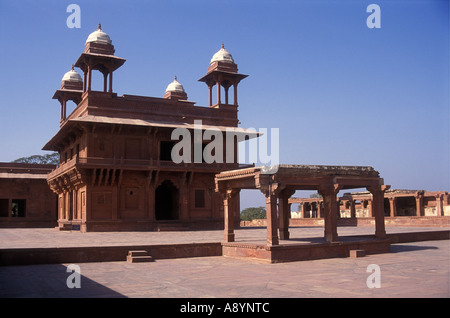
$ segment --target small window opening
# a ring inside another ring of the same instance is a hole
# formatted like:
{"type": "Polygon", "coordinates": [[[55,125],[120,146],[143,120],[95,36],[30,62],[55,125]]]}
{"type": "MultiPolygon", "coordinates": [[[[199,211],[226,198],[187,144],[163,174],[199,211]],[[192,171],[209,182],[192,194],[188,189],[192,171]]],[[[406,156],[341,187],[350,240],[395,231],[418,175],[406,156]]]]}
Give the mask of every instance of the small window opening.
{"type": "Polygon", "coordinates": [[[12,204],[11,213],[12,217],[25,217],[26,201],[25,199],[14,199],[12,200],[12,204]]]}

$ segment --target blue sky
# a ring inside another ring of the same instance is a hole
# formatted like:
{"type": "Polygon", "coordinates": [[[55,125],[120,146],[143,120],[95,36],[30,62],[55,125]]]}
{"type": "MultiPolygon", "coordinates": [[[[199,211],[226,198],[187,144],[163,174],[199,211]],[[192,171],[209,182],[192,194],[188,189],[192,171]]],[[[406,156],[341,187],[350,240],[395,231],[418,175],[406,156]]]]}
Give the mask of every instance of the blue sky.
{"type": "MultiPolygon", "coordinates": [[[[197,81],[206,73],[210,59],[223,43],[235,60],[241,73],[250,75],[239,86],[239,118],[244,128],[280,128],[280,163],[296,164],[367,165],[374,167],[392,188],[406,189],[449,190],[449,0],[414,0],[274,1],[205,1],[196,0],[150,1],[0,1],[0,110],[0,161],[8,162],[20,157],[46,153],[40,149],[59,129],[60,104],[51,98],[60,85],[61,78],[83,51],[86,38],[101,23],[104,31],[110,35],[118,56],[128,60],[114,75],[114,91],[118,93],[162,97],[167,86],[176,74],[192,101],[204,106],[209,102],[206,84],[197,81]],[[67,6],[73,2],[81,7],[81,29],[71,29],[66,26],[67,6]],[[366,7],[373,2],[381,7],[381,29],[368,29],[366,7]]],[[[242,199],[243,208],[262,203],[260,194],[253,193],[242,199]]]]}

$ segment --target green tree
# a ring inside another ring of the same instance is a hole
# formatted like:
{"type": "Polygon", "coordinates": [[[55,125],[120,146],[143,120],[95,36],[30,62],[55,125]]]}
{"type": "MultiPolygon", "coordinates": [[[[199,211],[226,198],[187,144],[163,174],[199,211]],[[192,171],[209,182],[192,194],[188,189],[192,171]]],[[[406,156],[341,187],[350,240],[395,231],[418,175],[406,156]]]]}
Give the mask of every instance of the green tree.
{"type": "Polygon", "coordinates": [[[59,154],[56,152],[52,153],[43,155],[33,155],[28,157],[24,157],[17,159],[12,162],[16,163],[20,163],[41,164],[53,164],[57,165],[59,162],[59,154]]]}
{"type": "Polygon", "coordinates": [[[244,221],[250,221],[254,219],[265,219],[266,217],[266,209],[263,207],[249,207],[251,208],[247,208],[241,211],[240,216],[241,220],[244,221]]]}

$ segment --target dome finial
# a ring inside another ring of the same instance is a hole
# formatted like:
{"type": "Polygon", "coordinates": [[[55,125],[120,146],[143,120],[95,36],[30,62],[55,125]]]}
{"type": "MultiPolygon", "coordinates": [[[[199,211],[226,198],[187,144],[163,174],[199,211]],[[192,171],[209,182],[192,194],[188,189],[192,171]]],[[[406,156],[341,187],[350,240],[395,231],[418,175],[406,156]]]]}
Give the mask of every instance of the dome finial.
{"type": "Polygon", "coordinates": [[[177,76],[175,76],[174,79],[174,81],[167,86],[166,92],[185,92],[183,87],[177,80],[177,76]]]}
{"type": "Polygon", "coordinates": [[[102,30],[101,27],[101,23],[99,23],[98,26],[98,30],[102,30]]]}
{"type": "Polygon", "coordinates": [[[80,75],[74,70],[74,66],[72,64],[71,70],[70,70],[63,75],[62,81],[69,82],[81,82],[83,81],[80,75]]]}
{"type": "Polygon", "coordinates": [[[224,44],[222,42],[222,46],[221,49],[214,54],[210,62],[210,66],[213,62],[219,61],[218,62],[230,63],[235,64],[233,59],[230,53],[224,48],[224,44]]]}

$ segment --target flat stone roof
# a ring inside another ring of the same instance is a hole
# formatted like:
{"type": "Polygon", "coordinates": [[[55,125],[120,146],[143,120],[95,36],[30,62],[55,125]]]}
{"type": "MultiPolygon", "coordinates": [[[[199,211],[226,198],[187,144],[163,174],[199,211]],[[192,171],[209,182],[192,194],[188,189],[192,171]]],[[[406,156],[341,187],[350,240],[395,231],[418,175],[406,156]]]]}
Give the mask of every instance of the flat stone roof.
{"type": "Polygon", "coordinates": [[[280,164],[279,165],[265,166],[261,166],[250,168],[234,170],[222,172],[218,175],[218,178],[224,177],[250,174],[259,172],[262,174],[273,174],[297,176],[328,176],[335,175],[356,176],[379,177],[379,172],[372,167],[368,166],[343,166],[321,165],[302,165],[280,164]]]}

